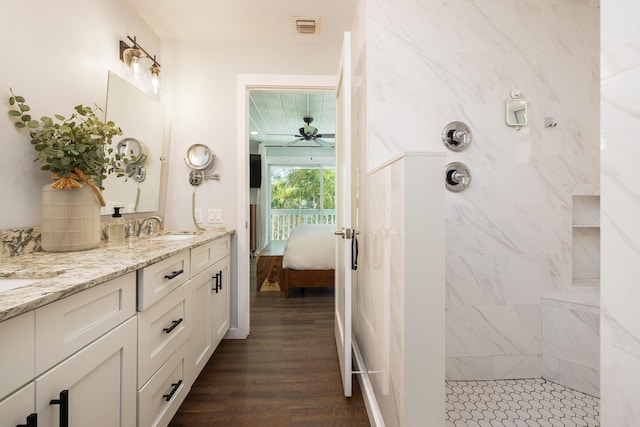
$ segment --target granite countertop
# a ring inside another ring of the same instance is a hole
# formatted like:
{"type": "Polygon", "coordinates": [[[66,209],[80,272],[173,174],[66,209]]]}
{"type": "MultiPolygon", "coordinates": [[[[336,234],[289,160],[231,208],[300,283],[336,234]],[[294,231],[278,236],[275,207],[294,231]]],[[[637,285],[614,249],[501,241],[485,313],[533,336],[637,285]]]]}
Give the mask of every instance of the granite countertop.
{"type": "Polygon", "coordinates": [[[55,253],[37,252],[3,259],[0,265],[0,278],[25,279],[36,279],[34,283],[0,293],[0,322],[115,278],[170,257],[180,252],[234,233],[234,230],[217,231],[208,230],[186,240],[154,240],[148,237],[128,239],[122,242],[113,242],[103,241],[97,248],[84,251],[55,253]]]}

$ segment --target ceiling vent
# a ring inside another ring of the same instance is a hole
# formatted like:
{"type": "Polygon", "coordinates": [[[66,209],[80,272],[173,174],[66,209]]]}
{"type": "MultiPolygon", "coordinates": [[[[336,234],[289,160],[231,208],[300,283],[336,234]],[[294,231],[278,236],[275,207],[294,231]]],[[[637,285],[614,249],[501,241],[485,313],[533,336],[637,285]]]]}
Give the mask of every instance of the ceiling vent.
{"type": "Polygon", "coordinates": [[[319,20],[315,18],[305,17],[293,17],[295,28],[297,33],[302,34],[315,34],[319,32],[319,20]]]}

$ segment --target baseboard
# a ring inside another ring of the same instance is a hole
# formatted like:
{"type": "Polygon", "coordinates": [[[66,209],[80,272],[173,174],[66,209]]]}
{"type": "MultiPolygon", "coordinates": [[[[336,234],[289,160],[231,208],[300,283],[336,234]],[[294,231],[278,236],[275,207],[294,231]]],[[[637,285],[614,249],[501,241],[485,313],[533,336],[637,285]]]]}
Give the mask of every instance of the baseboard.
{"type": "Polygon", "coordinates": [[[224,337],[224,339],[244,339],[248,338],[248,334],[245,333],[241,331],[236,327],[237,328],[230,328],[227,332],[224,337]]]}
{"type": "Polygon", "coordinates": [[[385,427],[385,423],[378,405],[372,385],[365,365],[355,338],[352,336],[352,347],[356,365],[355,370],[360,371],[356,375],[358,379],[362,393],[369,420],[372,427],[385,427]]]}

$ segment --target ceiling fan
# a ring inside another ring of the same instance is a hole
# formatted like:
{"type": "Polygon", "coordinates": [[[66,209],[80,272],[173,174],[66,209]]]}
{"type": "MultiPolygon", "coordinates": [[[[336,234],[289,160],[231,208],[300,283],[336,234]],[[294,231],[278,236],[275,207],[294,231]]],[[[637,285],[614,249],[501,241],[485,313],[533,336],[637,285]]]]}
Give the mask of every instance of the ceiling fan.
{"type": "Polygon", "coordinates": [[[297,143],[301,141],[310,141],[314,142],[323,147],[333,148],[334,144],[332,144],[324,140],[323,138],[327,138],[331,139],[335,138],[335,134],[322,134],[318,133],[318,129],[310,124],[315,120],[309,116],[305,116],[303,119],[305,125],[299,128],[299,134],[295,135],[283,134],[268,134],[271,135],[280,135],[293,136],[297,138],[289,142],[284,145],[286,147],[292,146],[297,143]]]}

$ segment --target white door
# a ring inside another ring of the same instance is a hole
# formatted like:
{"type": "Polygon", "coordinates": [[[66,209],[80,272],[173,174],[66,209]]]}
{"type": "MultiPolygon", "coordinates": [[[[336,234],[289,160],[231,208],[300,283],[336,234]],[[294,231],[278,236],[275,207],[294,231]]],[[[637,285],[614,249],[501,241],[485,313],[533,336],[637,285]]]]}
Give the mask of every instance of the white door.
{"type": "Polygon", "coordinates": [[[350,33],[346,32],[344,38],[341,62],[338,73],[338,81],[336,93],[336,190],[336,243],[335,296],[335,335],[345,396],[352,396],[352,360],[351,319],[352,257],[352,236],[353,232],[352,213],[352,190],[351,167],[352,163],[351,138],[351,44],[350,33]]]}

